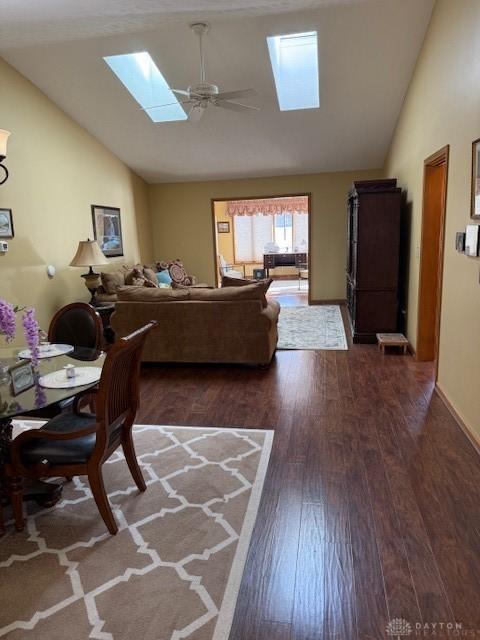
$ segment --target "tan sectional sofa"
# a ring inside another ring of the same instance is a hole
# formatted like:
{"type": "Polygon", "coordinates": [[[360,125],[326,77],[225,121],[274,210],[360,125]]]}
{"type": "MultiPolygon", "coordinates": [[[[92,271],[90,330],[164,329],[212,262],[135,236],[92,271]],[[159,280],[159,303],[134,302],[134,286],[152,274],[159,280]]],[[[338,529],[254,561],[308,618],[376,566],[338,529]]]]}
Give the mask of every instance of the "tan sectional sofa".
{"type": "Polygon", "coordinates": [[[95,299],[98,304],[107,303],[116,303],[117,299],[117,292],[120,287],[137,285],[142,286],[155,287],[159,286],[156,276],[156,271],[166,271],[170,274],[172,288],[186,286],[207,287],[208,285],[201,283],[197,283],[195,276],[188,274],[181,261],[177,259],[168,263],[159,261],[151,265],[122,265],[114,271],[100,273],[101,286],[97,290],[95,299]]]}
{"type": "Polygon", "coordinates": [[[116,308],[111,318],[111,325],[117,337],[125,336],[153,319],[158,322],[158,328],[148,336],[142,358],[144,362],[239,363],[265,365],[270,362],[275,352],[277,341],[277,324],[280,308],[276,301],[267,301],[265,297],[265,287],[261,282],[246,286],[215,289],[161,289],[130,286],[119,288],[116,308]]]}

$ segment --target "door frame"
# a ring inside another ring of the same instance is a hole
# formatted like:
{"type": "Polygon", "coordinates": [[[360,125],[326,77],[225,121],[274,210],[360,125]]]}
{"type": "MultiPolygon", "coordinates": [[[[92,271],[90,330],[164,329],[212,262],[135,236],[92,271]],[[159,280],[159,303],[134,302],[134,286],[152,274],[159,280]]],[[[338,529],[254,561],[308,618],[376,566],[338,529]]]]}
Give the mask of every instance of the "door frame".
{"type": "Polygon", "coordinates": [[[416,361],[422,361],[426,360],[423,354],[423,346],[420,342],[420,329],[422,325],[422,314],[425,309],[422,302],[424,285],[422,281],[422,277],[425,266],[424,262],[426,213],[426,204],[428,173],[430,167],[445,166],[439,228],[438,245],[438,268],[436,273],[426,273],[431,282],[435,281],[437,288],[437,297],[435,313],[435,381],[438,377],[438,364],[442,298],[442,291],[444,260],[445,232],[449,163],[449,145],[446,145],[424,160],[423,189],[422,216],[422,225],[420,249],[419,284],[417,318],[417,338],[416,361]]]}
{"type": "MultiPolygon", "coordinates": [[[[311,192],[303,192],[299,193],[285,193],[273,195],[240,196],[238,197],[219,197],[211,198],[212,229],[213,237],[213,245],[214,259],[215,277],[217,281],[219,270],[218,261],[216,220],[215,215],[215,202],[226,202],[238,200],[258,200],[276,198],[281,198],[306,196],[308,200],[308,250],[307,254],[309,275],[308,273],[308,305],[312,305],[311,290],[312,262],[311,244],[312,238],[312,196],[311,192]]],[[[233,219],[232,221],[232,230],[233,228],[233,219]]]]}

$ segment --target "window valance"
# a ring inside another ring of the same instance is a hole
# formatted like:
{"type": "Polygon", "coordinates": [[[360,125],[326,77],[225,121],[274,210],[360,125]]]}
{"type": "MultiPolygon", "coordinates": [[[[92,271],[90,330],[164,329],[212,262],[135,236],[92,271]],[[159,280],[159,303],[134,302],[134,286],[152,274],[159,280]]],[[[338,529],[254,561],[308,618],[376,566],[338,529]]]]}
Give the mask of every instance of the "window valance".
{"type": "Polygon", "coordinates": [[[308,213],[308,196],[291,196],[285,197],[262,199],[253,199],[228,201],[227,206],[227,213],[230,217],[237,216],[272,215],[284,213],[308,213]]]}

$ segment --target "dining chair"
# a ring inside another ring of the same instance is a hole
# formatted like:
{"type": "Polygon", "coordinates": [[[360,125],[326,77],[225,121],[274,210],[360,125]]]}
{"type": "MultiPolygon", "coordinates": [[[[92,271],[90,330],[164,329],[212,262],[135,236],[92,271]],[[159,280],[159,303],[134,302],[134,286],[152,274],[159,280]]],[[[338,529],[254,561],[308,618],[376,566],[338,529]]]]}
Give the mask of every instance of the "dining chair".
{"type": "Polygon", "coordinates": [[[49,342],[54,343],[69,344],[75,347],[83,347],[98,350],[102,348],[103,334],[103,326],[101,318],[99,314],[90,304],[82,302],[76,302],[67,305],[58,310],[51,321],[48,332],[48,338],[49,342]]]}
{"type": "MultiPolygon", "coordinates": [[[[73,346],[79,351],[83,348],[92,350],[92,354],[101,349],[103,344],[103,325],[100,315],[90,304],[82,302],[76,302],[67,305],[58,310],[50,322],[48,333],[48,341],[52,343],[67,344],[73,346]]],[[[68,399],[29,413],[30,417],[49,419],[54,417],[63,411],[71,411],[72,400],[68,399]]],[[[90,359],[77,353],[77,359],[90,359]]]]}
{"type": "MultiPolygon", "coordinates": [[[[98,509],[110,533],[115,534],[119,531],[106,494],[102,472],[102,465],[121,444],[128,467],[139,490],[145,491],[146,485],[137,461],[132,436],[132,427],[139,404],[139,380],[141,353],[147,336],[157,324],[156,320],[151,322],[115,343],[108,352],[103,367],[98,387],[93,390],[96,397],[96,414],[84,413],[79,410],[79,404],[82,394],[76,396],[72,413],[63,413],[47,422],[43,427],[23,432],[12,441],[10,449],[10,462],[5,466],[9,478],[10,494],[17,531],[24,527],[22,499],[22,478],[71,477],[86,474],[98,509]]],[[[93,393],[91,388],[84,393],[93,393]]]]}

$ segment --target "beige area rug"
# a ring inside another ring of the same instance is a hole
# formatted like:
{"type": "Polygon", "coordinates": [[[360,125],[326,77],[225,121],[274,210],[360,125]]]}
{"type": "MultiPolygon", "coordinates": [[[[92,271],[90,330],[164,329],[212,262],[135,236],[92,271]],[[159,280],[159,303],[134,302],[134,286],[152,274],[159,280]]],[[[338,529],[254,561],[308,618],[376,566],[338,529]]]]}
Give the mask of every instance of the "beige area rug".
{"type": "MultiPolygon", "coordinates": [[[[182,638],[193,640],[224,640],[228,638],[251,534],[257,514],[274,432],[258,430],[140,425],[135,427],[135,442],[148,490],[142,494],[135,488],[122,454],[116,452],[103,467],[110,500],[121,531],[114,537],[107,534],[84,477],[65,485],[62,501],[51,509],[42,510],[32,507],[24,533],[15,533],[10,522],[0,544],[0,637],[12,640],[176,640],[182,638]]],[[[33,423],[21,423],[17,428],[31,427],[33,423]]]]}
{"type": "Polygon", "coordinates": [[[340,307],[336,305],[315,305],[311,306],[282,307],[279,318],[278,327],[279,338],[277,348],[281,350],[293,349],[298,350],[348,350],[348,346],[340,307]]]}

